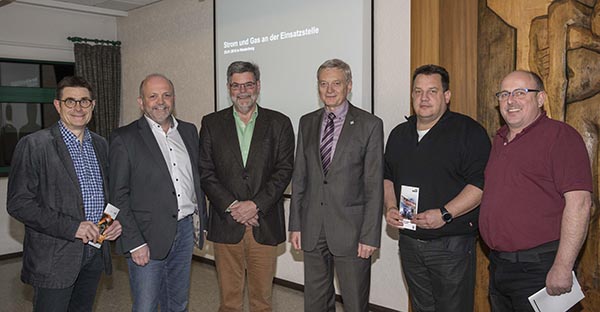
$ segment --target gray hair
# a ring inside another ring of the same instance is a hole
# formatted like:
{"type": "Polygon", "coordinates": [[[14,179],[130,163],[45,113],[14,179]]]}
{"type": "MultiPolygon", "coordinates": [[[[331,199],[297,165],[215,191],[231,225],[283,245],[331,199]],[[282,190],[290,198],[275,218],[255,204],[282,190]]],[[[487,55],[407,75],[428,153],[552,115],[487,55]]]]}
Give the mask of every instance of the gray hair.
{"type": "Polygon", "coordinates": [[[325,69],[332,68],[339,69],[343,71],[346,81],[347,82],[351,82],[352,80],[352,75],[351,70],[349,65],[343,61],[339,59],[331,59],[326,61],[318,68],[317,73],[317,80],[319,77],[319,75],[321,71],[325,69]]]}
{"type": "Polygon", "coordinates": [[[235,61],[228,66],[227,73],[227,83],[229,84],[231,81],[231,77],[235,74],[244,73],[249,72],[253,74],[256,81],[260,81],[260,73],[258,65],[250,62],[242,61],[235,61]]]}

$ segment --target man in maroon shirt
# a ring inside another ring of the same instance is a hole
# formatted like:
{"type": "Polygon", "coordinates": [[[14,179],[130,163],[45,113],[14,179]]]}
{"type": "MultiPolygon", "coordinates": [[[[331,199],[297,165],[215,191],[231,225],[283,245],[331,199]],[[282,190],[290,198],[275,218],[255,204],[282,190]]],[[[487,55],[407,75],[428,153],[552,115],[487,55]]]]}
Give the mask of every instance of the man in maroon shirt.
{"type": "Polygon", "coordinates": [[[592,179],[589,158],[581,136],[570,125],[548,118],[542,107],[547,98],[542,81],[536,74],[524,71],[515,71],[505,77],[497,94],[501,114],[506,123],[494,137],[492,150],[485,172],[485,182],[480,214],[480,229],[481,235],[490,248],[490,296],[492,311],[534,311],[528,301],[528,297],[544,287],[551,296],[570,292],[573,283],[572,272],[577,256],[586,236],[591,206],[592,179]]]}

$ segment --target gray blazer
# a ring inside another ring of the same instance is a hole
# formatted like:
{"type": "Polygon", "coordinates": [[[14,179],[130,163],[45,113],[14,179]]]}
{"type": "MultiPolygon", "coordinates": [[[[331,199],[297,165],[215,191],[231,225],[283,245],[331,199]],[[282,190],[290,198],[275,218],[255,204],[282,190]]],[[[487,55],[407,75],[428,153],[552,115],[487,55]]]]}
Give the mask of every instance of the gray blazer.
{"type": "Polygon", "coordinates": [[[286,240],[283,194],[290,181],[293,169],[294,147],[294,135],[290,119],[281,113],[260,107],[252,137],[246,167],[243,164],[232,107],[204,116],[200,133],[201,147],[200,165],[202,169],[202,186],[206,193],[210,202],[210,209],[208,239],[215,242],[232,244],[240,242],[245,232],[245,226],[237,222],[225,211],[234,200],[254,200],[259,210],[259,226],[252,229],[256,242],[266,245],[276,245],[286,240]]]}
{"type": "MultiPolygon", "coordinates": [[[[121,210],[117,218],[121,222],[123,229],[121,236],[117,240],[117,250],[128,255],[130,250],[147,243],[150,250],[150,259],[163,259],[167,256],[175,236],[177,227],[178,207],[175,189],[167,166],[158,144],[146,119],[143,115],[141,118],[112,132],[110,143],[110,202],[121,210]]],[[[201,233],[206,227],[206,211],[205,198],[200,186],[200,177],[198,167],[199,144],[197,128],[193,124],[178,120],[178,130],[184,142],[189,155],[193,172],[194,186],[198,202],[198,213],[200,217],[200,227],[196,230],[201,233]]],[[[203,235],[196,233],[200,240],[198,248],[202,248],[203,240],[203,235]]]]}
{"type": "Polygon", "coordinates": [[[358,243],[379,247],[380,243],[383,203],[383,123],[379,118],[349,104],[348,111],[327,176],[323,172],[319,149],[320,143],[320,132],[324,109],[320,109],[303,116],[300,121],[296,156],[292,184],[292,198],[290,210],[289,231],[301,231],[301,242],[303,250],[309,251],[315,248],[321,229],[324,229],[329,250],[336,256],[352,256],[357,254],[358,243]]]}
{"type": "MultiPolygon", "coordinates": [[[[75,234],[81,222],[85,220],[82,196],[74,165],[60,132],[59,126],[56,124],[49,128],[38,131],[22,138],[19,142],[14,153],[8,185],[7,208],[9,214],[25,225],[25,235],[23,245],[23,265],[21,275],[22,281],[35,287],[50,288],[64,288],[72,286],[77,278],[83,257],[84,245],[81,240],[75,238],[75,234]]],[[[107,192],[108,148],[106,140],[92,132],[92,141],[100,167],[104,183],[105,201],[108,200],[107,192]]],[[[105,273],[111,274],[110,244],[106,240],[102,245],[105,273]]]]}

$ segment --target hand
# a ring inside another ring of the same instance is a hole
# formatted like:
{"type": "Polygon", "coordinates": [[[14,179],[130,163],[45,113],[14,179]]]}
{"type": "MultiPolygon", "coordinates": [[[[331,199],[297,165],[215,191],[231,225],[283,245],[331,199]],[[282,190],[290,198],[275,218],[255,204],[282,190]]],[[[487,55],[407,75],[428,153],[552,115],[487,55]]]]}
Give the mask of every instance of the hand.
{"type": "Polygon", "coordinates": [[[144,245],[144,246],[131,253],[131,256],[134,263],[140,266],[145,266],[149,261],[150,257],[150,253],[148,245],[144,245]]]}
{"type": "Polygon", "coordinates": [[[442,218],[440,209],[431,209],[415,215],[411,222],[415,223],[419,228],[426,229],[436,229],[440,228],[445,225],[445,223],[442,218]]]}
{"type": "Polygon", "coordinates": [[[84,244],[86,244],[90,241],[96,242],[100,234],[97,225],[90,221],[82,221],[79,226],[75,234],[75,238],[78,238],[82,240],[84,244]]]}
{"type": "Polygon", "coordinates": [[[386,213],[385,219],[388,225],[389,225],[396,228],[402,228],[403,222],[402,223],[403,218],[399,211],[397,207],[389,207],[386,213]]]}
{"type": "Polygon", "coordinates": [[[292,245],[295,250],[300,250],[301,248],[301,232],[299,231],[293,231],[291,232],[290,233],[290,241],[292,245]]]}
{"type": "Polygon", "coordinates": [[[555,296],[570,292],[573,284],[572,270],[559,267],[555,263],[552,267],[548,273],[546,279],[546,290],[549,295],[555,296]]]}
{"type": "Polygon", "coordinates": [[[106,229],[104,233],[105,239],[113,241],[119,237],[121,235],[122,231],[122,227],[119,221],[118,220],[114,220],[112,224],[106,229]]]}
{"type": "Polygon", "coordinates": [[[377,249],[377,247],[373,247],[365,244],[359,243],[358,246],[358,257],[368,259],[377,249]]]}
{"type": "Polygon", "coordinates": [[[256,215],[257,215],[258,211],[256,204],[252,201],[248,200],[249,201],[241,201],[237,202],[230,207],[231,215],[236,222],[244,224],[245,223],[256,215]]]}
{"type": "Polygon", "coordinates": [[[255,215],[255,216],[244,223],[243,224],[247,226],[258,227],[260,225],[259,222],[258,214],[255,215]]]}

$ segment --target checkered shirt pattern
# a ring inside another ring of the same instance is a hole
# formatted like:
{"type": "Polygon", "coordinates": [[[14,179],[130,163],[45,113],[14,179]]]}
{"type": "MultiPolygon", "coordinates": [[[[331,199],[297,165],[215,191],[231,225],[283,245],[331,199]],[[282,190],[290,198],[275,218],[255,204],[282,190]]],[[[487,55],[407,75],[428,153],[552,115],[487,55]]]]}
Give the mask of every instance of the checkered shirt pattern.
{"type": "Polygon", "coordinates": [[[86,220],[97,223],[102,216],[105,203],[102,177],[99,164],[94,149],[90,132],[86,127],[84,134],[83,144],[80,143],[75,135],[65,127],[63,123],[59,120],[59,126],[62,137],[67,147],[76,171],[83,199],[86,220]]]}

